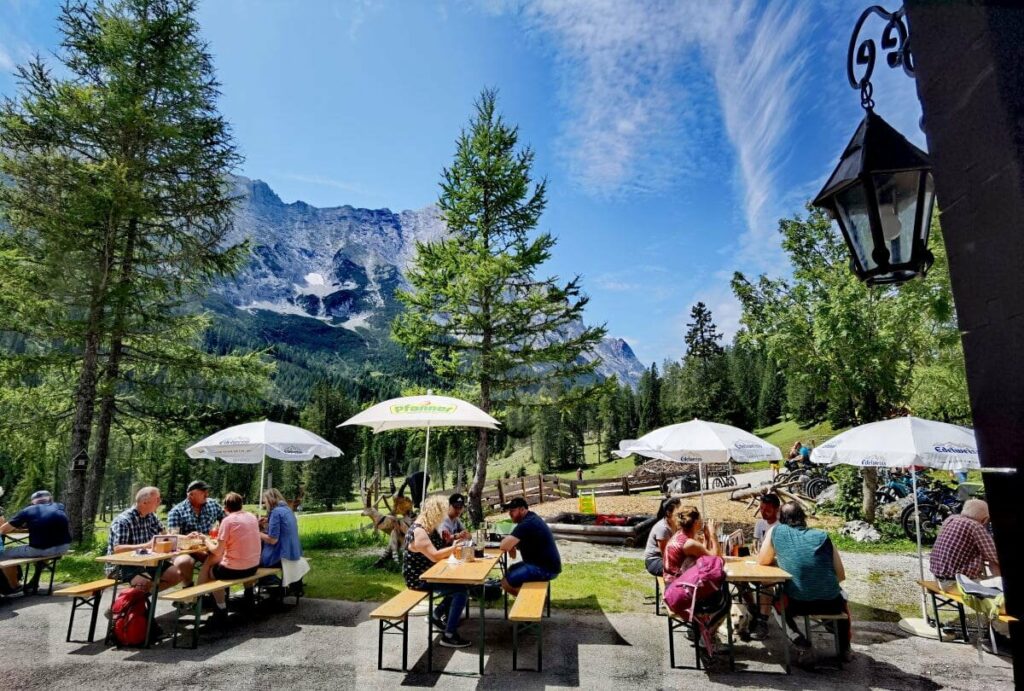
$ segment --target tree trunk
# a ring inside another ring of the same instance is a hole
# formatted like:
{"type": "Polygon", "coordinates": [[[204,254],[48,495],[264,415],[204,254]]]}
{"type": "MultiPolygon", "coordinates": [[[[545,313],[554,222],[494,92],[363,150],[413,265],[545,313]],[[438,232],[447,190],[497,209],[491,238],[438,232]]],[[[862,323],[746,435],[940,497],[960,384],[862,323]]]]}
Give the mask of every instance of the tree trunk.
{"type": "Polygon", "coordinates": [[[471,517],[474,523],[478,525],[482,524],[484,516],[482,505],[482,493],[486,478],[486,469],[488,457],[488,429],[479,427],[476,452],[476,467],[473,481],[469,491],[471,517]]]}
{"type": "Polygon", "coordinates": [[[862,468],[863,493],[862,502],[862,510],[863,520],[872,525],[875,523],[876,500],[875,496],[878,486],[878,473],[876,468],[862,468]]]}
{"type": "Polygon", "coordinates": [[[114,308],[110,350],[104,373],[104,383],[97,426],[94,456],[90,465],[82,509],[83,532],[92,534],[107,463],[111,430],[116,410],[116,393],[123,351],[123,341],[127,306],[127,298],[135,265],[134,254],[138,231],[138,219],[132,218],[129,222],[124,251],[119,270],[117,299],[114,308]]]}
{"type": "Polygon", "coordinates": [[[75,388],[74,399],[75,408],[69,452],[70,459],[62,498],[69,521],[73,541],[77,543],[82,541],[83,529],[81,518],[87,472],[85,466],[76,470],[74,459],[88,450],[91,435],[95,406],[99,361],[99,325],[102,308],[99,300],[95,300],[90,312],[79,379],[75,388]]]}

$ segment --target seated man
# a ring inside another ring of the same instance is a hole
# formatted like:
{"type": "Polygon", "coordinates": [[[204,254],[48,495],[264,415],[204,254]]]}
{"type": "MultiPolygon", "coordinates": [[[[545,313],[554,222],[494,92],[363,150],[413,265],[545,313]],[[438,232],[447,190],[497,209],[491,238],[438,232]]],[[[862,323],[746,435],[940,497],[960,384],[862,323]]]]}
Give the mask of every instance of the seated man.
{"type": "MultiPolygon", "coordinates": [[[[156,515],[156,511],[162,501],[159,489],[155,487],[143,487],[136,494],[134,505],[120,514],[111,522],[108,540],[107,555],[111,554],[134,551],[138,549],[152,549],[155,537],[163,532],[162,525],[156,515]]],[[[132,586],[149,590],[152,586],[157,567],[131,567],[106,564],[106,572],[109,577],[125,582],[129,582],[132,586]]],[[[190,582],[192,560],[188,559],[188,574],[183,573],[176,561],[163,571],[158,586],[161,590],[168,588],[184,580],[190,582]]]]}
{"type": "Polygon", "coordinates": [[[779,521],[767,534],[758,556],[758,563],[762,565],[777,563],[779,567],[791,574],[792,578],[784,583],[785,608],[787,624],[797,634],[793,644],[802,651],[810,651],[811,645],[797,626],[795,617],[807,614],[846,614],[847,618],[834,622],[839,628],[840,649],[843,659],[848,661],[853,654],[850,647],[851,629],[848,607],[839,585],[846,577],[840,554],[824,530],[807,528],[805,511],[798,503],[786,502],[780,509],[779,521]]]}
{"type": "MultiPolygon", "coordinates": [[[[58,556],[67,552],[70,546],[71,538],[68,521],[63,504],[53,502],[50,492],[46,490],[39,490],[32,494],[30,504],[0,526],[0,534],[6,535],[18,529],[29,531],[29,544],[17,546],[7,549],[3,554],[3,559],[8,559],[58,556]]],[[[2,570],[6,578],[6,583],[0,581],[0,593],[5,590],[9,593],[17,590],[19,584],[17,567],[9,567],[2,570]]],[[[31,593],[37,590],[42,569],[37,566],[33,579],[26,585],[26,590],[31,593]]]]}
{"type": "Polygon", "coordinates": [[[961,573],[975,581],[986,577],[984,568],[987,562],[993,576],[1000,576],[1000,569],[994,541],[985,526],[989,521],[988,504],[984,500],[972,499],[965,503],[960,513],[949,516],[942,525],[930,557],[930,570],[944,590],[957,591],[956,576],[961,573]]]}
{"type": "MultiPolygon", "coordinates": [[[[993,576],[1000,576],[1001,572],[993,539],[987,528],[990,518],[987,502],[976,499],[966,501],[960,514],[951,515],[943,522],[930,557],[929,568],[942,589],[954,593],[960,593],[955,576],[962,574],[973,580],[986,579],[985,566],[993,576]]],[[[997,645],[1001,643],[1004,649],[1009,646],[999,638],[1009,637],[1008,624],[997,620],[991,624],[996,633],[997,645]]]]}
{"type": "Polygon", "coordinates": [[[511,534],[502,540],[500,549],[514,559],[518,548],[522,553],[522,562],[511,565],[501,583],[502,588],[510,594],[517,595],[523,583],[537,581],[550,581],[557,577],[562,568],[560,556],[552,533],[543,519],[529,509],[529,505],[523,497],[516,497],[503,506],[509,513],[510,518],[516,525],[511,534]]]}
{"type": "MultiPolygon", "coordinates": [[[[224,504],[227,514],[222,522],[216,543],[207,537],[206,544],[210,554],[201,568],[199,583],[204,583],[214,580],[230,580],[242,578],[255,574],[259,566],[261,553],[261,540],[258,520],[256,516],[243,510],[243,499],[238,493],[230,492],[224,497],[224,504]]],[[[216,604],[214,614],[221,623],[226,619],[225,590],[217,590],[212,594],[216,604]]]]}
{"type": "MultiPolygon", "coordinates": [[[[172,507],[168,513],[167,520],[169,532],[196,537],[209,534],[224,517],[225,513],[221,506],[214,500],[209,499],[209,486],[200,479],[190,483],[187,488],[186,499],[172,507]]],[[[201,553],[190,555],[180,555],[174,562],[185,578],[185,587],[192,586],[192,576],[195,562],[203,561],[206,555],[201,553]]]]}
{"type": "Polygon", "coordinates": [[[469,540],[470,534],[461,521],[460,518],[465,506],[465,497],[460,493],[456,493],[449,496],[447,514],[438,531],[443,541],[447,545],[451,545],[456,540],[469,540]]]}

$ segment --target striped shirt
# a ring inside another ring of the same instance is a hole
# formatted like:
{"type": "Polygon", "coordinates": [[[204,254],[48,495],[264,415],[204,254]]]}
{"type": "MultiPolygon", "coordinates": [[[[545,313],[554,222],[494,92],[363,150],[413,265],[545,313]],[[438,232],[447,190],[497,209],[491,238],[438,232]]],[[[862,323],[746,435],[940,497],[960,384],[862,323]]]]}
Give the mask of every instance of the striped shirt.
{"type": "Polygon", "coordinates": [[[785,582],[784,593],[792,599],[805,601],[820,600],[831,600],[842,595],[833,561],[834,548],[826,532],[818,529],[794,527],[777,522],[766,538],[773,546],[778,566],[792,575],[792,579],[785,582]]]}

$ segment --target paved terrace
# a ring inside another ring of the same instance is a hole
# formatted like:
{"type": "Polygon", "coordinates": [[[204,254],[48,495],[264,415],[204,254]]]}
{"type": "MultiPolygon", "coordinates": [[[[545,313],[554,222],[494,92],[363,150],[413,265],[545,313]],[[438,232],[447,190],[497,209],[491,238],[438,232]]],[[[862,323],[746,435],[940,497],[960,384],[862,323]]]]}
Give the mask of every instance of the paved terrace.
{"type": "MultiPolygon", "coordinates": [[[[200,687],[205,689],[272,688],[333,689],[420,687],[445,689],[527,689],[531,688],[646,689],[678,688],[883,689],[1011,689],[1012,677],[1008,659],[989,656],[980,665],[973,646],[902,637],[895,624],[879,622],[856,625],[854,646],[857,656],[842,672],[795,670],[790,678],[780,674],[777,628],[773,628],[774,652],[757,643],[741,644],[736,653],[739,672],[730,674],[725,656],[716,657],[713,672],[669,669],[665,619],[649,614],[580,613],[554,610],[552,619],[545,621],[545,672],[511,672],[511,628],[494,609],[488,612],[486,677],[477,678],[477,647],[453,651],[435,646],[435,674],[426,675],[426,626],[422,616],[410,622],[410,673],[376,670],[377,625],[366,618],[373,605],[303,598],[300,606],[247,623],[240,620],[222,636],[205,636],[196,650],[172,649],[168,640],[147,651],[64,642],[71,601],[55,598],[31,597],[0,603],[0,675],[5,689],[77,688],[150,690],[200,687]]],[[[400,636],[385,636],[385,665],[400,665],[400,636]]],[[[161,624],[169,631],[174,616],[165,604],[158,611],[161,624]]],[[[476,619],[463,623],[463,635],[476,639],[476,619]]],[[[535,659],[526,638],[522,664],[532,665],[535,659]]],[[[682,648],[677,661],[691,664],[692,648],[682,648]]],[[[87,618],[81,614],[81,633],[87,627],[87,618]]],[[[97,628],[102,630],[106,620],[100,617],[97,628]]],[[[831,640],[820,639],[824,649],[831,640]]]]}

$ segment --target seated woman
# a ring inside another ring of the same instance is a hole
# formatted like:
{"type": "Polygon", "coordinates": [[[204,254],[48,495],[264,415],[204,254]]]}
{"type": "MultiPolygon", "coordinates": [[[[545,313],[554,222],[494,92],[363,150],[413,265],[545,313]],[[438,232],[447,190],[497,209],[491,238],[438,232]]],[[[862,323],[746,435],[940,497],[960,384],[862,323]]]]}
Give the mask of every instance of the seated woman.
{"type": "Polygon", "coordinates": [[[265,524],[265,532],[260,532],[260,539],[263,544],[259,563],[265,567],[280,567],[282,559],[294,561],[300,559],[302,555],[297,526],[297,520],[280,491],[275,488],[264,491],[262,498],[269,517],[260,520],[265,524]]]}
{"type": "Polygon", "coordinates": [[[809,650],[811,645],[798,628],[794,617],[806,614],[846,614],[847,618],[834,622],[839,626],[841,655],[846,661],[853,655],[850,647],[851,629],[848,606],[838,584],[846,578],[840,554],[824,530],[807,528],[805,512],[799,504],[788,502],[781,506],[778,523],[766,536],[758,556],[758,563],[765,566],[775,563],[793,577],[784,584],[787,624],[796,634],[793,644],[801,650],[809,650]]]}
{"type": "Polygon", "coordinates": [[[423,591],[432,590],[436,593],[443,595],[443,599],[430,615],[435,625],[443,630],[440,642],[443,647],[459,648],[469,646],[471,642],[461,638],[457,632],[457,628],[468,600],[468,591],[465,585],[429,584],[419,578],[435,563],[448,557],[457,549],[461,549],[461,542],[457,541],[451,546],[445,547],[441,537],[435,532],[447,515],[448,502],[446,497],[436,495],[428,497],[422,506],[421,512],[405,536],[405,552],[403,575],[408,588],[423,591]]]}
{"type": "Polygon", "coordinates": [[[644,555],[646,569],[652,576],[662,576],[664,572],[665,549],[674,531],[668,523],[669,514],[681,504],[681,498],[671,498],[663,501],[657,515],[657,520],[649,534],[644,555]]]}
{"type": "MultiPolygon", "coordinates": [[[[223,506],[226,513],[220,524],[217,542],[207,538],[205,540],[209,555],[202,565],[199,580],[200,584],[214,580],[231,580],[254,575],[260,563],[260,538],[258,520],[254,515],[242,510],[243,502],[241,495],[232,491],[224,497],[223,506]]],[[[225,593],[222,589],[213,593],[216,606],[214,613],[215,617],[221,620],[226,619],[225,593]]]]}
{"type": "Polygon", "coordinates": [[[674,533],[665,548],[664,567],[664,576],[666,585],[694,565],[700,556],[717,556],[718,545],[715,533],[715,524],[712,519],[705,523],[696,507],[677,505],[668,515],[668,524],[674,533]],[[698,536],[703,536],[703,541],[697,540],[698,536]]]}

